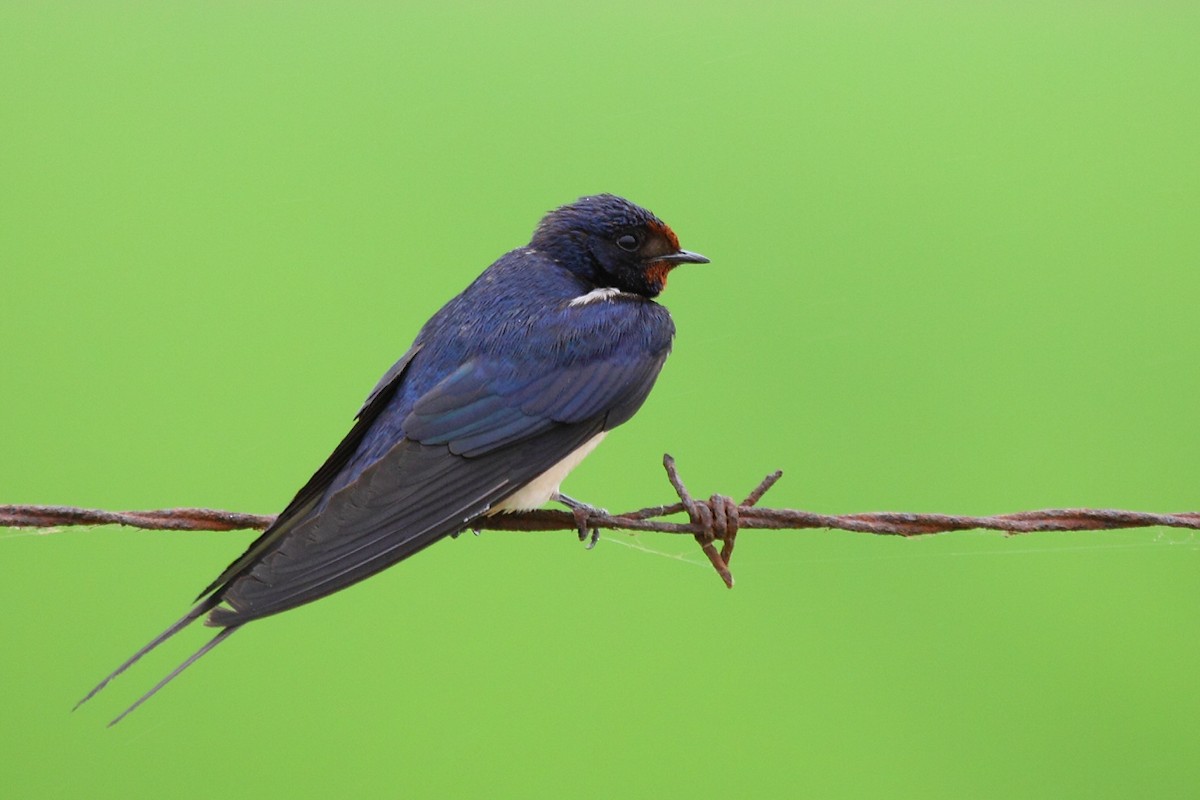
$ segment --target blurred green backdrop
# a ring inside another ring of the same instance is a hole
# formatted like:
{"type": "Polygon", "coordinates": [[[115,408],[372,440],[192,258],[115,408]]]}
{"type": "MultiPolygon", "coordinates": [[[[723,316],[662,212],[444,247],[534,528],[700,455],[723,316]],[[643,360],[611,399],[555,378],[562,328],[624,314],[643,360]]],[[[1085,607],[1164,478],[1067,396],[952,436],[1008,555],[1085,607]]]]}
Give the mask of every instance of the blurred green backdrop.
{"type": "MultiPolygon", "coordinates": [[[[653,208],[714,264],[678,271],[664,297],[680,328],[675,352],[646,408],[573,475],[566,490],[617,511],[670,499],[658,459],[672,451],[695,492],[741,494],[775,467],[787,471],[770,504],[839,512],[887,509],[985,514],[1071,504],[1173,511],[1197,508],[1200,250],[1200,8],[1193,2],[620,4],[6,3],[0,6],[0,288],[3,370],[0,502],[73,504],[116,509],[189,505],[275,513],[343,435],[361,399],[433,311],[503,251],[524,243],[543,211],[588,192],[615,191],[653,208]]],[[[825,531],[743,534],[728,592],[688,541],[612,534],[589,554],[567,533],[464,536],[327,601],[254,625],[113,731],[103,724],[208,636],[191,630],[71,716],[77,697],[180,612],[253,534],[175,534],[102,529],[0,533],[3,662],[0,782],[7,797],[454,796],[1174,797],[1196,791],[1199,541],[1189,532],[1153,530],[1013,538],[971,532],[908,542],[825,531]]]]}

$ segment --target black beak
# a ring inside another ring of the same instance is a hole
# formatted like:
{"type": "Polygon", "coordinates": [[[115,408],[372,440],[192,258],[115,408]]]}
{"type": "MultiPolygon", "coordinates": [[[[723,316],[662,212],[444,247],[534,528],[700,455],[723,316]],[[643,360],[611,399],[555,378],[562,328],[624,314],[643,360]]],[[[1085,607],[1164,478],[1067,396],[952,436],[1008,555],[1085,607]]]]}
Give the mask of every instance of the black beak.
{"type": "Polygon", "coordinates": [[[664,261],[675,264],[684,263],[709,263],[710,259],[698,253],[685,250],[680,250],[677,252],[654,258],[655,261],[664,261]]]}

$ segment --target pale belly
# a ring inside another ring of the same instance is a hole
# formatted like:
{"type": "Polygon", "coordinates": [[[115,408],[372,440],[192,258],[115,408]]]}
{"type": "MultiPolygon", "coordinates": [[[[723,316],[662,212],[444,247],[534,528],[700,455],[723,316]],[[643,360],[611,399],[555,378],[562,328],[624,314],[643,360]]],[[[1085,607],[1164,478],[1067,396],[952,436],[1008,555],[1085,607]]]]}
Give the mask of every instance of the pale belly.
{"type": "Polygon", "coordinates": [[[603,439],[607,432],[601,432],[588,440],[578,448],[518,491],[488,511],[487,515],[503,512],[539,508],[558,493],[560,484],[566,477],[603,439]]]}

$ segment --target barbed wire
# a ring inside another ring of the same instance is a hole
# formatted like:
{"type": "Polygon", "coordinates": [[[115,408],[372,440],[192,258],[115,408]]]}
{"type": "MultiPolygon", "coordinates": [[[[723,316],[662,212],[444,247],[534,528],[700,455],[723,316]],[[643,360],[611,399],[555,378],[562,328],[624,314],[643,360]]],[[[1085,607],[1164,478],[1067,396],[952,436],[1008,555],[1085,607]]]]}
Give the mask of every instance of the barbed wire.
{"type": "MultiPolygon", "coordinates": [[[[977,529],[999,531],[1010,535],[1054,531],[1095,531],[1159,526],[1200,530],[1200,512],[1154,513],[1107,509],[1075,508],[1037,510],[989,516],[879,512],[832,515],[801,510],[757,507],[757,503],[782,476],[782,470],[767,475],[740,503],[725,495],[713,494],[706,500],[691,497],[671,455],[664,455],[663,466],[680,501],[619,514],[585,506],[571,511],[533,510],[480,517],[470,524],[473,530],[534,531],[575,530],[593,546],[601,529],[693,535],[728,588],[734,585],[729,565],[739,529],[795,530],[824,528],[879,535],[910,537],[977,529]],[[688,522],[672,522],[660,518],[686,512],[688,522]]],[[[265,530],[276,517],[201,508],[180,508],[140,511],[109,511],[66,506],[0,505],[0,527],[37,528],[88,525],[121,525],[151,530],[196,531],[265,530]]]]}

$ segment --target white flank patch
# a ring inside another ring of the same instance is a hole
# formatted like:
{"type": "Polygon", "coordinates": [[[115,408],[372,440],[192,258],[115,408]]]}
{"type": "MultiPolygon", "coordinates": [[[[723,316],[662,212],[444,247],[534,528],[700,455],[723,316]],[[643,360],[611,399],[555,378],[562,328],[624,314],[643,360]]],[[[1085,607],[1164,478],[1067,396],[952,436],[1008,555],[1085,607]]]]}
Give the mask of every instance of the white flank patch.
{"type": "Polygon", "coordinates": [[[567,456],[512,495],[485,513],[489,516],[495,513],[539,508],[557,494],[561,483],[566,477],[602,440],[608,432],[601,432],[588,440],[567,456]]]}
{"type": "Polygon", "coordinates": [[[615,296],[622,294],[621,290],[611,287],[604,287],[595,289],[583,295],[573,298],[569,303],[570,307],[582,306],[594,302],[606,300],[610,299],[615,296]]]}

